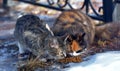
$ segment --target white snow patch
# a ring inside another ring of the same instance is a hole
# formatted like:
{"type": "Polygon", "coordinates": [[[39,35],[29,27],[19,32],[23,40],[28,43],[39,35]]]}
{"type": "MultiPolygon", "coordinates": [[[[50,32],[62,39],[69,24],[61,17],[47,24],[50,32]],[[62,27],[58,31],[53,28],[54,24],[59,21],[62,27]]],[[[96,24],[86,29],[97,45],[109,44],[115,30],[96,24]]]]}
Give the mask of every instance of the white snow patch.
{"type": "Polygon", "coordinates": [[[70,68],[64,70],[67,71],[120,71],[120,51],[114,51],[112,52],[100,53],[95,55],[91,57],[90,56],[90,60],[82,62],[83,63],[70,63],[70,68]]]}

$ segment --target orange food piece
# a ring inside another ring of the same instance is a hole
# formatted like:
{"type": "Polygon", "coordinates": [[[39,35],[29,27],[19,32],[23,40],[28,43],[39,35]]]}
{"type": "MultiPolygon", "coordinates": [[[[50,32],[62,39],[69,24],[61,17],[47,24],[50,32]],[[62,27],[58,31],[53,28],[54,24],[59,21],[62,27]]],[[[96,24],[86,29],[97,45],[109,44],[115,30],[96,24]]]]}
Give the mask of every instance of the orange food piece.
{"type": "Polygon", "coordinates": [[[63,59],[59,59],[58,62],[64,63],[68,63],[72,62],[75,63],[82,62],[83,61],[81,57],[79,56],[75,56],[73,57],[67,57],[63,59]]]}

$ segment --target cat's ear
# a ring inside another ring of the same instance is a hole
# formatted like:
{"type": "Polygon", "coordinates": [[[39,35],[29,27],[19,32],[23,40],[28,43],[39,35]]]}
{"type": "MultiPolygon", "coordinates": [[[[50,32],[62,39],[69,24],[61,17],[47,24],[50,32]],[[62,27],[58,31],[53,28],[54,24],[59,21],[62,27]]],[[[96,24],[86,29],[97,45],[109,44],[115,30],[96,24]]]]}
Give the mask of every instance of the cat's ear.
{"type": "Polygon", "coordinates": [[[82,33],[82,39],[85,35],[85,33],[82,33]]]}
{"type": "Polygon", "coordinates": [[[71,35],[67,35],[64,40],[64,44],[66,44],[66,42],[72,42],[73,39],[72,39],[71,35]]]}

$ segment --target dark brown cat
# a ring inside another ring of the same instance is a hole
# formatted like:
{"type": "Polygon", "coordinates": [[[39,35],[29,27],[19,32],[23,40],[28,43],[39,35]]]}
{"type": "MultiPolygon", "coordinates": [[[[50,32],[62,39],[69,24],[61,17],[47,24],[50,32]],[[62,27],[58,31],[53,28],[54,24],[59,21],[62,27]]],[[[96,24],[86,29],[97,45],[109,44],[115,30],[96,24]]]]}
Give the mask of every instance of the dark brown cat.
{"type": "Polygon", "coordinates": [[[78,52],[80,52],[87,47],[91,47],[90,46],[92,43],[94,39],[95,32],[95,28],[93,20],[85,14],[83,13],[79,10],[69,10],[67,11],[63,11],[59,16],[51,29],[52,29],[52,30],[55,35],[55,36],[59,36],[60,37],[64,39],[62,40],[65,40],[67,46],[68,52],[69,52],[73,55],[77,55],[80,53],[78,52]],[[76,54],[77,52],[78,54],[76,54]]]}

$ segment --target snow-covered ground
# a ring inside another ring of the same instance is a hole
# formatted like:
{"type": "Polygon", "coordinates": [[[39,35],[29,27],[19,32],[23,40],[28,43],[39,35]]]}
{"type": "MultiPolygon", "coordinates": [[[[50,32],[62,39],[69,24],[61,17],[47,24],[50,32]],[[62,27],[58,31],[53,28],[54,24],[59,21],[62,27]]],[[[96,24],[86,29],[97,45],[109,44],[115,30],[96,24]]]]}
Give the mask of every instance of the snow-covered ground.
{"type": "Polygon", "coordinates": [[[67,71],[120,71],[120,51],[116,51],[112,52],[100,53],[90,57],[90,60],[82,62],[83,63],[71,63],[70,65],[71,67],[67,69],[64,70],[67,71]]]}
{"type": "Polygon", "coordinates": [[[17,71],[17,69],[15,65],[14,65],[17,61],[17,53],[18,53],[15,47],[10,47],[8,48],[0,48],[0,71],[17,71]]]}

